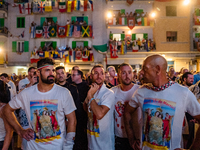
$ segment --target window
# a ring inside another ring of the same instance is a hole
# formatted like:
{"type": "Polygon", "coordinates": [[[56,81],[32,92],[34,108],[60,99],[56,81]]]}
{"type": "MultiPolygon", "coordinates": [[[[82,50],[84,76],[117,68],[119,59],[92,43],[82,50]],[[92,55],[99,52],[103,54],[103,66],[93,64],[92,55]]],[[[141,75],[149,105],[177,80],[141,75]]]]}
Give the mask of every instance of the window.
{"type": "Polygon", "coordinates": [[[4,18],[0,18],[0,28],[4,27],[4,18]]]}
{"type": "MultiPolygon", "coordinates": [[[[72,16],[71,18],[71,22],[75,22],[78,21],[80,23],[83,21],[84,22],[85,21],[88,26],[88,17],[86,16],[81,17],[77,16],[72,16]]],[[[80,24],[80,25],[81,25],[82,24],[80,24]]]]}
{"type": "Polygon", "coordinates": [[[56,49],[57,45],[57,42],[55,41],[42,41],[41,43],[41,47],[44,51],[47,50],[52,49],[50,48],[56,49]]]}
{"type": "Polygon", "coordinates": [[[166,16],[177,16],[177,13],[176,6],[166,6],[166,16]]]}
{"type": "Polygon", "coordinates": [[[167,42],[177,42],[177,32],[175,31],[167,31],[166,34],[166,38],[167,42]]]}
{"type": "Polygon", "coordinates": [[[88,47],[88,41],[72,41],[72,49],[76,48],[77,47],[88,47]]]}
{"type": "Polygon", "coordinates": [[[17,28],[25,28],[25,17],[17,17],[17,28]]]}
{"type": "Polygon", "coordinates": [[[57,21],[57,17],[41,17],[41,26],[55,26],[57,21]],[[45,22],[45,23],[44,24],[44,22],[45,22]]]}
{"type": "Polygon", "coordinates": [[[25,52],[29,52],[29,41],[13,41],[12,44],[12,52],[19,52],[20,53],[25,52]]]}

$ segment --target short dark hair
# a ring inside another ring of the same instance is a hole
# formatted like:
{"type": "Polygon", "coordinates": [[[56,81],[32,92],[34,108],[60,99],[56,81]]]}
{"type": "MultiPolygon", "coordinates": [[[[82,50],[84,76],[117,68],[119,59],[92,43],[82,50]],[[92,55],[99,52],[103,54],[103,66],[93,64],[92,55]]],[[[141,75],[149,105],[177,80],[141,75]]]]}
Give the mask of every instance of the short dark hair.
{"type": "Polygon", "coordinates": [[[8,74],[4,73],[3,72],[0,76],[0,77],[4,76],[2,77],[8,78],[8,74]]]}
{"type": "Polygon", "coordinates": [[[80,77],[83,78],[83,72],[80,70],[76,69],[73,71],[77,71],[78,74],[82,76],[80,77]]]}
{"type": "Polygon", "coordinates": [[[80,67],[76,65],[77,66],[73,66],[72,69],[73,70],[75,70],[75,67],[79,67],[78,68],[80,67]]]}
{"type": "Polygon", "coordinates": [[[10,100],[10,92],[8,87],[7,84],[0,80],[0,102],[4,103],[8,103],[10,100]]]}
{"type": "Polygon", "coordinates": [[[53,59],[47,57],[45,58],[40,59],[37,63],[37,68],[39,68],[47,64],[52,65],[56,64],[55,63],[53,59]]]}
{"type": "Polygon", "coordinates": [[[29,67],[28,72],[29,72],[33,69],[37,69],[34,67],[29,67]]]}
{"type": "Polygon", "coordinates": [[[186,77],[187,80],[188,76],[189,75],[194,75],[192,73],[188,72],[187,72],[183,74],[182,77],[182,83],[186,77]]]}
{"type": "Polygon", "coordinates": [[[94,66],[93,67],[91,71],[91,75],[92,73],[92,71],[96,68],[103,68],[104,69],[103,65],[99,64],[98,64],[94,66]]]}
{"type": "Polygon", "coordinates": [[[63,66],[58,66],[57,68],[56,66],[56,71],[60,69],[64,69],[65,71],[65,67],[63,66]]]}
{"type": "Polygon", "coordinates": [[[120,69],[122,68],[120,67],[127,66],[131,67],[132,71],[133,70],[132,66],[130,64],[126,63],[123,63],[119,65],[118,68],[118,74],[120,69]]]}

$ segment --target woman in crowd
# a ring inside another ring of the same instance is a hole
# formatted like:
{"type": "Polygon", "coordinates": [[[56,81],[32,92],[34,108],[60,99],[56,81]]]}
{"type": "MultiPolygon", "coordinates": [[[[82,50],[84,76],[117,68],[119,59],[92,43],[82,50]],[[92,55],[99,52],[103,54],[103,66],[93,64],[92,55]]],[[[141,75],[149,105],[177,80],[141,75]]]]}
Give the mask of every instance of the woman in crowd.
{"type": "Polygon", "coordinates": [[[11,143],[10,145],[13,134],[13,131],[11,127],[4,118],[4,116],[2,114],[2,109],[6,103],[8,103],[10,99],[10,94],[9,90],[7,86],[4,82],[0,80],[0,150],[12,150],[11,143]]]}

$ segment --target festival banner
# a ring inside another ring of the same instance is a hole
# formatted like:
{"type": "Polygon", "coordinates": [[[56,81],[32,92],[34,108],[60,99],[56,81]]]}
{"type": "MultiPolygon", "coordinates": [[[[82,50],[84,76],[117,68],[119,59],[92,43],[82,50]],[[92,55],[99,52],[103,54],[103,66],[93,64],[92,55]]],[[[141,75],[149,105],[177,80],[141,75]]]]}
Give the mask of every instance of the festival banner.
{"type": "Polygon", "coordinates": [[[82,37],[90,37],[89,30],[89,26],[82,26],[82,37]]]}
{"type": "Polygon", "coordinates": [[[72,12],[72,1],[67,1],[67,12],[72,12]]]}
{"type": "Polygon", "coordinates": [[[35,32],[36,38],[41,38],[43,34],[43,28],[41,27],[36,27],[36,34],[35,32]]]}
{"type": "Polygon", "coordinates": [[[38,7],[39,5],[38,0],[34,0],[36,1],[33,1],[32,5],[33,5],[32,11],[34,12],[32,13],[38,13],[38,7]]]}
{"type": "Polygon", "coordinates": [[[81,50],[77,50],[76,53],[76,59],[80,60],[82,58],[82,54],[81,50]]]}
{"type": "Polygon", "coordinates": [[[31,38],[35,38],[36,34],[35,36],[35,26],[31,26],[31,38]]]}
{"type": "Polygon", "coordinates": [[[43,26],[43,31],[44,29],[43,36],[45,38],[49,38],[49,26],[43,26]]]}
{"type": "Polygon", "coordinates": [[[19,12],[20,14],[24,14],[24,4],[19,4],[19,12]]]}
{"type": "Polygon", "coordinates": [[[50,26],[49,29],[49,36],[52,37],[56,37],[56,33],[57,31],[56,26],[50,26]]]}
{"type": "Polygon", "coordinates": [[[58,36],[58,37],[62,37],[60,38],[66,37],[66,26],[59,26],[58,24],[58,30],[57,28],[58,36]]]}
{"type": "Polygon", "coordinates": [[[31,14],[31,3],[25,3],[25,14],[31,14]]]}
{"type": "Polygon", "coordinates": [[[44,13],[45,9],[45,2],[40,1],[42,2],[38,3],[39,4],[38,9],[39,14],[40,13],[44,13]]]}
{"type": "Polygon", "coordinates": [[[52,4],[51,0],[46,0],[45,3],[45,12],[51,12],[52,10],[52,4]]]}
{"type": "Polygon", "coordinates": [[[84,11],[87,11],[87,8],[88,0],[84,0],[84,11]]]}
{"type": "Polygon", "coordinates": [[[142,135],[143,147],[144,149],[147,148],[158,150],[162,149],[163,150],[167,150],[171,148],[172,129],[175,112],[176,106],[176,102],[160,99],[155,99],[149,98],[144,100],[143,109],[144,124],[143,125],[143,137],[142,135]]]}
{"type": "Polygon", "coordinates": [[[138,25],[142,25],[142,18],[141,17],[137,19],[137,23],[138,25]]]}
{"type": "Polygon", "coordinates": [[[73,34],[74,37],[80,37],[80,32],[81,26],[79,25],[74,25],[74,29],[73,34]]]}
{"type": "Polygon", "coordinates": [[[135,26],[135,18],[133,17],[128,17],[127,20],[128,26],[131,31],[135,26]]]}
{"type": "Polygon", "coordinates": [[[132,4],[134,0],[126,0],[129,5],[131,5],[132,4]]]}

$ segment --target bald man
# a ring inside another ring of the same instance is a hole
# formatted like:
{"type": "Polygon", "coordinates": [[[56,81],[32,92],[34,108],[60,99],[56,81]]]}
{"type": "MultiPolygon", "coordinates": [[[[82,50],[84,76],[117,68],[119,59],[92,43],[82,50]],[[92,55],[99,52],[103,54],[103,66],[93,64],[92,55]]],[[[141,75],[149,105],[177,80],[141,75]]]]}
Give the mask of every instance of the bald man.
{"type": "MultiPolygon", "coordinates": [[[[187,112],[200,122],[200,105],[197,101],[194,95],[186,88],[172,81],[169,81],[166,76],[167,62],[165,58],[159,55],[153,55],[146,58],[143,63],[143,67],[141,73],[143,76],[144,82],[149,84],[145,84],[134,93],[132,98],[127,106],[125,110],[124,116],[125,120],[125,126],[128,138],[131,146],[135,149],[143,149],[147,150],[154,149],[166,149],[173,150],[177,148],[181,148],[182,126],[185,112],[187,112]],[[132,115],[138,107],[142,109],[143,114],[143,118],[142,120],[143,124],[142,137],[135,137],[132,129],[133,123],[131,121],[132,115]]],[[[198,129],[196,139],[191,148],[196,150],[200,148],[199,142],[200,138],[200,131],[198,129]]]]}

